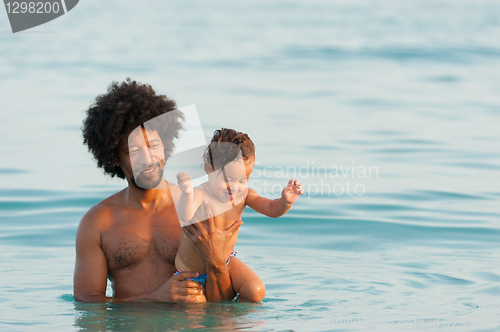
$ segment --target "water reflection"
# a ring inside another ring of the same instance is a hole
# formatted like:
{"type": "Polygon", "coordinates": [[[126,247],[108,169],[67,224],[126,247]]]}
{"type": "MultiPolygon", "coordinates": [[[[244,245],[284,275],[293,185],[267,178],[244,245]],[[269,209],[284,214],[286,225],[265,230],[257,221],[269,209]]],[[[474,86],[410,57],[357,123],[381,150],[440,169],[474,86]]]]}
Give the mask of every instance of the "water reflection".
{"type": "Polygon", "coordinates": [[[138,302],[123,304],[99,303],[88,303],[74,302],[74,306],[78,314],[75,324],[82,331],[156,331],[209,328],[214,330],[231,331],[244,328],[253,328],[263,325],[263,321],[255,319],[255,315],[249,315],[263,309],[258,304],[240,303],[236,304],[231,302],[217,303],[188,304],[184,303],[138,302]]]}

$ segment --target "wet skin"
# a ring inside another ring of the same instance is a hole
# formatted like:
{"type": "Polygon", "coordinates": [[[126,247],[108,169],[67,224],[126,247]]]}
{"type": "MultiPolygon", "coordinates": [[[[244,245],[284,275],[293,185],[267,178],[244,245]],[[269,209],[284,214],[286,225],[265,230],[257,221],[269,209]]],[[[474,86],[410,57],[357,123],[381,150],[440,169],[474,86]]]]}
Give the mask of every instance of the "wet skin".
{"type": "Polygon", "coordinates": [[[74,294],[76,299],[87,302],[106,301],[129,301],[141,299],[150,299],[168,301],[183,301],[204,302],[206,298],[218,300],[234,296],[223,253],[227,247],[227,243],[241,223],[234,223],[231,229],[222,232],[213,228],[213,219],[198,223],[195,227],[190,227],[190,236],[193,241],[202,251],[202,255],[207,263],[207,293],[199,283],[184,278],[197,276],[197,272],[188,272],[172,277],[175,270],[175,257],[179,247],[182,231],[175,209],[174,202],[181,196],[178,186],[168,184],[162,177],[164,161],[163,145],[156,131],[146,131],[141,129],[131,134],[128,140],[122,142],[119,151],[119,159],[116,163],[124,172],[128,183],[128,187],[95,205],[85,214],[80,223],[76,239],[76,249],[77,253],[74,278],[74,294]],[[107,277],[112,283],[114,294],[113,298],[105,297],[107,277]]]}
{"type": "MultiPolygon", "coordinates": [[[[227,163],[221,170],[212,171],[211,165],[205,164],[205,169],[208,175],[209,180],[198,187],[193,188],[191,178],[185,173],[179,173],[177,177],[179,186],[182,192],[177,203],[177,209],[182,224],[189,224],[193,215],[205,220],[206,216],[202,202],[206,201],[210,203],[215,227],[222,230],[230,226],[234,220],[240,220],[246,205],[264,215],[276,218],[286,213],[297,199],[303,192],[298,180],[290,180],[287,186],[282,190],[282,197],[272,200],[259,196],[254,190],[246,188],[251,173],[252,173],[256,158],[252,156],[246,160],[240,158],[227,163]]],[[[242,262],[233,259],[229,262],[228,267],[233,289],[239,293],[239,297],[252,302],[261,302],[265,295],[265,285],[256,273],[242,262]]],[[[179,250],[175,262],[176,267],[182,271],[197,271],[205,274],[205,262],[199,251],[186,233],[182,238],[179,250]]],[[[229,257],[237,240],[238,233],[236,230],[230,240],[224,256],[229,257]]]]}

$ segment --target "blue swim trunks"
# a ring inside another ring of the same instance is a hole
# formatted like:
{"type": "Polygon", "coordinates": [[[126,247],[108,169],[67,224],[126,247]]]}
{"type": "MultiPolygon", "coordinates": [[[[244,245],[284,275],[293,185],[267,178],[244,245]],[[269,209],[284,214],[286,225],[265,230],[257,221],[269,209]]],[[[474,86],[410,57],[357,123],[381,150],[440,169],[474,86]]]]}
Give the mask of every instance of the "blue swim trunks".
{"type": "MultiPolygon", "coordinates": [[[[206,285],[207,275],[205,274],[200,274],[199,276],[194,278],[189,278],[185,280],[189,280],[199,282],[204,286],[206,285]]],[[[226,265],[228,265],[230,261],[231,258],[236,256],[237,254],[237,252],[231,252],[230,256],[229,257],[226,262],[226,265]]],[[[182,271],[178,270],[173,274],[176,275],[178,274],[182,271]]]]}
{"type": "MultiPolygon", "coordinates": [[[[204,287],[206,283],[207,275],[205,274],[200,274],[198,277],[185,279],[185,280],[189,280],[199,282],[200,282],[204,287]]],[[[173,274],[176,275],[178,274],[182,271],[178,270],[173,274]]]]}

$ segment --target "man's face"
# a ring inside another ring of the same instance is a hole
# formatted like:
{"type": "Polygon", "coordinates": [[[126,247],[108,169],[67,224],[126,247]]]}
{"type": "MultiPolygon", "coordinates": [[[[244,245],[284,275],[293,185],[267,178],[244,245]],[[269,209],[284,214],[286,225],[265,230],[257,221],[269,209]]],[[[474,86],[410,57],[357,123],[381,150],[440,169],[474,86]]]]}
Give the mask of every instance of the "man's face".
{"type": "Polygon", "coordinates": [[[124,140],[121,145],[119,153],[119,164],[131,184],[137,188],[143,190],[153,189],[159,186],[163,178],[163,170],[165,161],[164,148],[161,139],[156,130],[146,130],[139,126],[129,135],[128,140],[124,140]]]}

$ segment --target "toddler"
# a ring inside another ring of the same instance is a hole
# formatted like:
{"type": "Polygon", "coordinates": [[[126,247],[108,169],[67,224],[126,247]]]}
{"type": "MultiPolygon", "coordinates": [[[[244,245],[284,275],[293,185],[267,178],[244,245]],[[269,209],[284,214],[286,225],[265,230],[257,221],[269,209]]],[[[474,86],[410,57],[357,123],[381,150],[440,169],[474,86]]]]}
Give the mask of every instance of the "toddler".
{"type": "MultiPolygon", "coordinates": [[[[247,183],[255,162],[255,147],[248,135],[231,129],[222,128],[221,130],[216,130],[210,144],[203,155],[205,171],[208,175],[208,181],[194,188],[190,177],[184,173],[178,173],[177,178],[181,194],[176,206],[177,212],[181,223],[185,224],[189,223],[195,214],[198,220],[203,220],[207,219],[202,206],[203,201],[208,201],[213,211],[215,225],[220,231],[228,228],[236,221],[240,220],[244,209],[247,206],[264,215],[275,218],[286,214],[303,191],[298,180],[290,180],[282,192],[281,198],[271,200],[260,196],[253,190],[247,188],[247,183]]],[[[234,290],[242,298],[256,302],[260,302],[264,298],[265,287],[262,281],[255,272],[239,260],[230,260],[236,255],[233,250],[239,232],[235,232],[230,242],[226,253],[228,268],[234,290]]],[[[183,233],[180,246],[175,261],[175,265],[178,271],[196,271],[200,273],[199,277],[191,279],[205,284],[206,278],[205,263],[190,239],[183,233]]]]}

